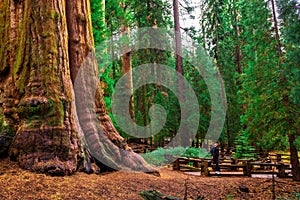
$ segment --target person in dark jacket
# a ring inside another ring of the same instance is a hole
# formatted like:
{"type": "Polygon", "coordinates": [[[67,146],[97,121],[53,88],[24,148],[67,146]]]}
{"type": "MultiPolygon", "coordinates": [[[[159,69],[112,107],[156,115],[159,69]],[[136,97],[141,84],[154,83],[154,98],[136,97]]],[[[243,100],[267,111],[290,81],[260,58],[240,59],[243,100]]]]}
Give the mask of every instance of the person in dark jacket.
{"type": "Polygon", "coordinates": [[[213,164],[217,165],[216,166],[216,174],[220,174],[219,158],[219,150],[218,145],[220,144],[216,143],[215,143],[213,148],[212,148],[210,152],[212,156],[213,162],[213,164]]]}

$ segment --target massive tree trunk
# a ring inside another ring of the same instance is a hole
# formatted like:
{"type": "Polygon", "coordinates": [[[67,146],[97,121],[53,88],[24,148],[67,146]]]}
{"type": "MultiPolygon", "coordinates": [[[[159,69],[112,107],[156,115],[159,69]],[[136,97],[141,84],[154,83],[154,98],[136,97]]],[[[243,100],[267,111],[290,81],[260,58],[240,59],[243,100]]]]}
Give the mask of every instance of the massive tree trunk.
{"type": "MultiPolygon", "coordinates": [[[[84,145],[98,160],[104,166],[115,169],[130,169],[149,172],[155,171],[152,167],[148,166],[139,155],[132,153],[122,137],[118,134],[105,110],[105,105],[99,88],[97,87],[93,110],[97,117],[94,121],[85,113],[81,113],[85,108],[80,101],[82,96],[72,91],[74,82],[83,62],[93,49],[93,40],[90,15],[89,1],[80,0],[68,1],[25,0],[21,1],[5,0],[0,0],[0,35],[3,39],[0,54],[0,103],[4,107],[0,111],[1,127],[0,142],[7,141],[8,136],[14,136],[9,151],[10,157],[18,161],[21,167],[35,171],[55,175],[71,174],[75,172],[84,158],[84,145]],[[86,137],[79,136],[82,131],[86,137]],[[77,119],[77,113],[82,115],[77,119]],[[97,126],[101,128],[100,132],[97,126]]],[[[91,69],[96,70],[94,59],[88,59],[91,69]]]]}

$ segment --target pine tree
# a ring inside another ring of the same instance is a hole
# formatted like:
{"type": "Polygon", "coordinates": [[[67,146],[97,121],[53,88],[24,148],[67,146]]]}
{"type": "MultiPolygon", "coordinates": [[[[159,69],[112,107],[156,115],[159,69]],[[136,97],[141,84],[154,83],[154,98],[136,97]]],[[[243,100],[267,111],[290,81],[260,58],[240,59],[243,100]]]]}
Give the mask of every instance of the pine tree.
{"type": "Polygon", "coordinates": [[[282,38],[284,49],[284,55],[280,70],[281,70],[281,74],[279,87],[281,90],[281,102],[280,107],[282,112],[280,113],[284,121],[279,124],[284,127],[282,131],[288,138],[290,150],[293,179],[300,181],[300,175],[298,153],[295,143],[296,138],[300,135],[299,126],[300,126],[299,117],[300,113],[299,98],[299,72],[300,74],[299,65],[300,61],[299,57],[300,49],[300,23],[299,16],[297,12],[297,1],[293,0],[277,0],[276,2],[278,7],[279,17],[282,21],[281,26],[282,38]]]}
{"type": "Polygon", "coordinates": [[[238,120],[242,112],[242,108],[238,103],[238,93],[239,87],[237,83],[239,75],[238,74],[240,62],[236,59],[240,57],[237,54],[236,48],[239,48],[239,37],[237,36],[236,25],[236,14],[238,7],[234,1],[204,1],[201,7],[203,11],[200,22],[202,29],[201,33],[202,43],[204,47],[214,59],[221,73],[226,91],[226,96],[228,105],[224,132],[222,134],[220,140],[226,142],[228,147],[234,147],[234,141],[241,127],[239,120],[238,120]]]}
{"type": "Polygon", "coordinates": [[[273,86],[272,88],[273,81],[277,74],[278,56],[275,48],[276,42],[272,36],[272,25],[270,20],[271,14],[266,1],[259,1],[253,0],[251,1],[242,1],[240,9],[241,19],[241,25],[243,28],[241,34],[241,38],[243,42],[241,49],[243,56],[242,62],[243,68],[243,72],[240,77],[240,80],[242,84],[242,90],[240,90],[240,103],[243,105],[244,113],[241,118],[241,122],[245,128],[242,134],[250,134],[251,143],[255,145],[262,143],[260,147],[264,146],[265,148],[267,142],[265,136],[269,136],[272,131],[269,128],[267,124],[268,118],[272,116],[273,110],[266,105],[270,103],[269,95],[273,93],[273,86]]]}

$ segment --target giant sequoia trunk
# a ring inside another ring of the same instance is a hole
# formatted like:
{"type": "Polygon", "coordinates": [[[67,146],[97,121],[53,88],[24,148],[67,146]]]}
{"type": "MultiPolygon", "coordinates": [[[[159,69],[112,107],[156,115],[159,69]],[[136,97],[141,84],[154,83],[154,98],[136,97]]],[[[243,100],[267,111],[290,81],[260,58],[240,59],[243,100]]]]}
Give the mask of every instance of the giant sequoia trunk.
{"type": "MultiPolygon", "coordinates": [[[[2,107],[0,111],[0,153],[9,152],[10,157],[17,160],[22,168],[44,173],[59,175],[71,174],[75,172],[84,158],[84,148],[89,149],[103,166],[115,169],[130,169],[149,172],[156,171],[146,164],[140,156],[131,152],[128,146],[114,128],[110,119],[106,113],[103,99],[99,89],[96,90],[94,110],[97,116],[97,121],[87,121],[77,120],[78,106],[84,107],[81,102],[76,102],[81,94],[73,93],[73,85],[82,64],[86,57],[93,49],[93,41],[90,16],[89,0],[75,0],[71,1],[61,0],[50,1],[42,0],[0,0],[0,36],[2,40],[0,52],[0,103],[2,107]],[[86,133],[84,138],[80,137],[80,132],[86,133]],[[101,133],[94,127],[101,127],[101,133]]],[[[90,116],[81,113],[83,119],[89,120],[90,116]]],[[[91,67],[96,70],[94,61],[90,60],[91,67]]]]}

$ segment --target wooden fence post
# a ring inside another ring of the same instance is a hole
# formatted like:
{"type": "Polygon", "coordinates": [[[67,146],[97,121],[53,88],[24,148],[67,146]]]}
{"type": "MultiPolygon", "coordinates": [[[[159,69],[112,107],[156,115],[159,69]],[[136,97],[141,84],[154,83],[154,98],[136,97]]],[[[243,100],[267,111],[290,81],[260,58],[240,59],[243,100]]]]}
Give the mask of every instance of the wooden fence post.
{"type": "Polygon", "coordinates": [[[201,172],[202,174],[202,171],[205,176],[209,176],[208,163],[209,162],[204,160],[203,165],[203,171],[201,167],[201,172]]]}
{"type": "Polygon", "coordinates": [[[276,158],[277,162],[281,162],[282,158],[281,159],[281,154],[276,154],[276,158]]]}
{"type": "Polygon", "coordinates": [[[175,162],[173,164],[173,170],[180,170],[180,165],[179,158],[177,158],[175,162]]]}
{"type": "Polygon", "coordinates": [[[251,166],[250,162],[247,161],[243,164],[245,164],[245,167],[244,170],[245,168],[244,175],[248,175],[246,176],[251,177],[252,165],[251,166]]]}
{"type": "Polygon", "coordinates": [[[278,166],[278,177],[281,178],[285,178],[286,174],[285,176],[285,167],[284,163],[280,163],[280,166],[278,166]]]}

